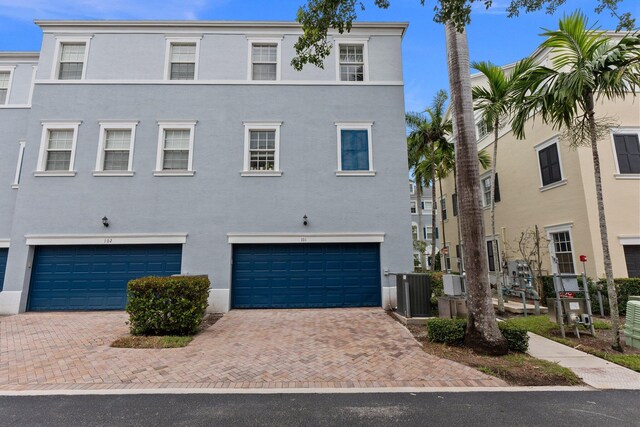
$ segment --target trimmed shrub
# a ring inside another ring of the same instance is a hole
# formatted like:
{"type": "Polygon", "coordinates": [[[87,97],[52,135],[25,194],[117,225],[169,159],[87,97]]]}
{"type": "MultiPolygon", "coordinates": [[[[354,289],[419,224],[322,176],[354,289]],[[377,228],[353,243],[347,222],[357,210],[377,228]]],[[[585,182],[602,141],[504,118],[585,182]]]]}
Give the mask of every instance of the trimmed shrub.
{"type": "Polygon", "coordinates": [[[427,321],[427,332],[429,339],[433,342],[443,343],[451,345],[462,345],[464,339],[467,322],[467,319],[449,319],[439,318],[437,319],[431,319],[427,321]]]}
{"type": "Polygon", "coordinates": [[[507,341],[509,350],[515,352],[526,352],[528,349],[528,344],[529,338],[526,329],[513,325],[509,324],[509,322],[499,322],[498,326],[502,334],[507,341]]]}
{"type": "Polygon", "coordinates": [[[173,335],[184,336],[196,334],[203,319],[208,305],[208,297],[210,286],[210,282],[207,276],[176,276],[174,277],[147,277],[133,280],[128,283],[128,301],[126,310],[129,315],[130,331],[132,335],[173,335]]]}

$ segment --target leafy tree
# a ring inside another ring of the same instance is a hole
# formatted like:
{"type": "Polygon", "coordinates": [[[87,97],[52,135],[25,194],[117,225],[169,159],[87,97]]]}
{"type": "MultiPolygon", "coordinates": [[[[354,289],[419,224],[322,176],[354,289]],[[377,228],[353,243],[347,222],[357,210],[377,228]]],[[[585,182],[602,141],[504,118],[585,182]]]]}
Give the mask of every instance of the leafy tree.
{"type": "MultiPolygon", "coordinates": [[[[511,119],[515,104],[517,84],[534,65],[534,59],[528,58],[517,63],[509,73],[505,73],[504,69],[490,62],[474,62],[470,65],[486,78],[486,85],[476,86],[472,89],[475,109],[482,113],[482,120],[486,123],[488,128],[492,128],[494,133],[493,156],[491,175],[490,209],[491,227],[491,236],[494,241],[492,245],[494,259],[499,259],[496,236],[495,211],[495,183],[497,164],[499,134],[500,130],[511,119]]],[[[499,313],[504,313],[504,300],[500,284],[500,278],[502,274],[502,265],[498,263],[496,281],[497,285],[498,309],[499,313]]]]}
{"type": "MultiPolygon", "coordinates": [[[[498,329],[492,303],[483,238],[484,229],[480,196],[471,86],[469,72],[469,56],[465,28],[470,21],[471,6],[480,2],[490,8],[493,0],[434,0],[434,21],[445,24],[447,56],[454,122],[454,136],[456,140],[456,157],[459,167],[458,179],[460,223],[461,235],[468,249],[463,252],[467,274],[467,300],[469,312],[465,343],[477,351],[492,354],[506,354],[508,350],[506,341],[498,329]]],[[[295,44],[297,55],[292,61],[293,68],[300,70],[307,62],[322,68],[332,46],[328,38],[329,29],[333,28],[342,33],[350,30],[353,22],[357,17],[357,8],[364,9],[364,0],[309,0],[298,10],[297,19],[302,24],[303,34],[295,44]]],[[[538,10],[549,4],[563,4],[565,0],[511,0],[512,15],[523,9],[527,11],[538,10]]],[[[379,8],[389,8],[390,0],[372,0],[379,8]]],[[[617,6],[620,0],[598,0],[602,4],[617,6]]],[[[424,6],[427,0],[420,0],[424,6]]]]}
{"type": "Polygon", "coordinates": [[[617,294],[613,276],[601,178],[600,163],[597,143],[602,130],[610,125],[596,117],[596,101],[603,99],[623,99],[628,95],[635,96],[640,86],[640,37],[636,34],[628,34],[615,41],[604,33],[589,26],[587,17],[579,11],[560,19],[558,30],[546,30],[542,35],[547,38],[540,46],[554,51],[550,68],[542,65],[533,69],[522,82],[520,89],[519,110],[512,124],[517,137],[524,138],[524,126],[532,116],[540,115],[544,122],[557,129],[564,128],[568,130],[565,134],[574,146],[586,145],[591,148],[592,153],[599,225],[614,337],[612,347],[621,351],[617,294]]]}

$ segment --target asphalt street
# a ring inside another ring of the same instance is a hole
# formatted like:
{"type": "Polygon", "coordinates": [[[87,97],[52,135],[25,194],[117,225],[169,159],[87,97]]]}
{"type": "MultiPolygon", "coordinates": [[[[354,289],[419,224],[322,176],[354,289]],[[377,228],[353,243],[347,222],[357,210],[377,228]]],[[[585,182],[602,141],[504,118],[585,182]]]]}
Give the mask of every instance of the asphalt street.
{"type": "Polygon", "coordinates": [[[579,392],[519,392],[340,394],[207,395],[203,394],[169,395],[50,396],[24,397],[0,397],[0,426],[75,426],[79,425],[98,426],[183,426],[217,425],[232,426],[333,426],[337,425],[354,426],[426,425],[433,426],[599,426],[640,426],[640,391],[583,391],[579,392]]]}

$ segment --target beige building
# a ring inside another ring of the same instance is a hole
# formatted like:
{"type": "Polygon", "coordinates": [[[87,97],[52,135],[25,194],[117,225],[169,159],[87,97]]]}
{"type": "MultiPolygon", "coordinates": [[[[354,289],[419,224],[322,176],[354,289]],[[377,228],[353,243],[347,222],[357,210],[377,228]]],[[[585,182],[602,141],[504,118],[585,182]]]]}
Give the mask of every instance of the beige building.
{"type": "MultiPolygon", "coordinates": [[[[526,128],[526,140],[517,140],[508,126],[500,130],[497,167],[496,237],[501,259],[520,259],[517,242],[522,232],[537,225],[549,244],[543,254],[545,273],[582,273],[579,255],[586,255],[588,260],[586,265],[588,277],[600,278],[605,276],[597,206],[591,147],[571,148],[561,131],[554,130],[538,118],[529,122],[526,128]]],[[[615,123],[606,137],[601,139],[598,146],[600,158],[604,199],[614,277],[640,277],[640,97],[629,95],[626,100],[600,101],[595,111],[598,116],[606,116],[615,123]]],[[[452,271],[457,271],[459,254],[457,203],[455,199],[453,176],[442,181],[442,195],[438,192],[440,228],[444,226],[452,271]]],[[[490,189],[490,170],[481,170],[481,188],[483,193],[485,234],[490,271],[495,271],[498,264],[491,254],[490,189]]],[[[478,149],[493,153],[494,132],[478,125],[478,149]]],[[[539,50],[532,54],[541,62],[548,60],[549,51],[539,50]]],[[[483,85],[484,75],[472,75],[472,85],[483,85]]]]}

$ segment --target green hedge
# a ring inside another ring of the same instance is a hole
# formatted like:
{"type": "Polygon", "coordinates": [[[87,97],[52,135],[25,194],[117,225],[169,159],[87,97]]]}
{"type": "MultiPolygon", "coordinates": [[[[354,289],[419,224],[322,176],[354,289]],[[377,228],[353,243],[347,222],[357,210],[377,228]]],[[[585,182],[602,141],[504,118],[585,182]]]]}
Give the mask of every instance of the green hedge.
{"type": "Polygon", "coordinates": [[[203,319],[208,303],[209,290],[211,285],[207,276],[175,276],[173,277],[147,277],[133,280],[128,283],[128,301],[126,310],[130,317],[129,323],[131,335],[177,335],[182,336],[191,335],[196,333],[203,319]]]}
{"type": "Polygon", "coordinates": [[[508,345],[510,351],[517,352],[526,352],[528,349],[528,343],[529,339],[528,334],[526,329],[513,325],[509,324],[509,322],[499,322],[498,325],[501,332],[507,341],[508,345]]]}
{"type": "MultiPolygon", "coordinates": [[[[626,315],[626,308],[629,296],[640,295],[640,278],[618,278],[614,280],[618,293],[618,306],[620,315],[626,315]]],[[[595,284],[592,279],[588,278],[589,293],[591,301],[593,314],[600,314],[597,292],[597,288],[598,284],[602,287],[601,291],[603,298],[604,315],[609,315],[609,307],[607,295],[607,288],[606,279],[601,279],[595,284]]],[[[553,276],[543,276],[543,284],[546,297],[554,297],[553,276]]],[[[579,277],[579,283],[581,284],[581,278],[579,277]]]]}
{"type": "Polygon", "coordinates": [[[438,318],[436,319],[431,319],[427,321],[427,333],[428,337],[431,341],[453,345],[461,345],[464,340],[465,332],[467,323],[467,319],[454,319],[438,318]]]}
{"type": "MultiPolygon", "coordinates": [[[[427,334],[430,341],[453,345],[463,345],[467,323],[467,319],[449,319],[440,318],[427,320],[427,334]]],[[[509,350],[513,352],[526,352],[528,348],[528,335],[526,329],[504,322],[499,322],[498,325],[500,330],[507,341],[509,350]]]]}

